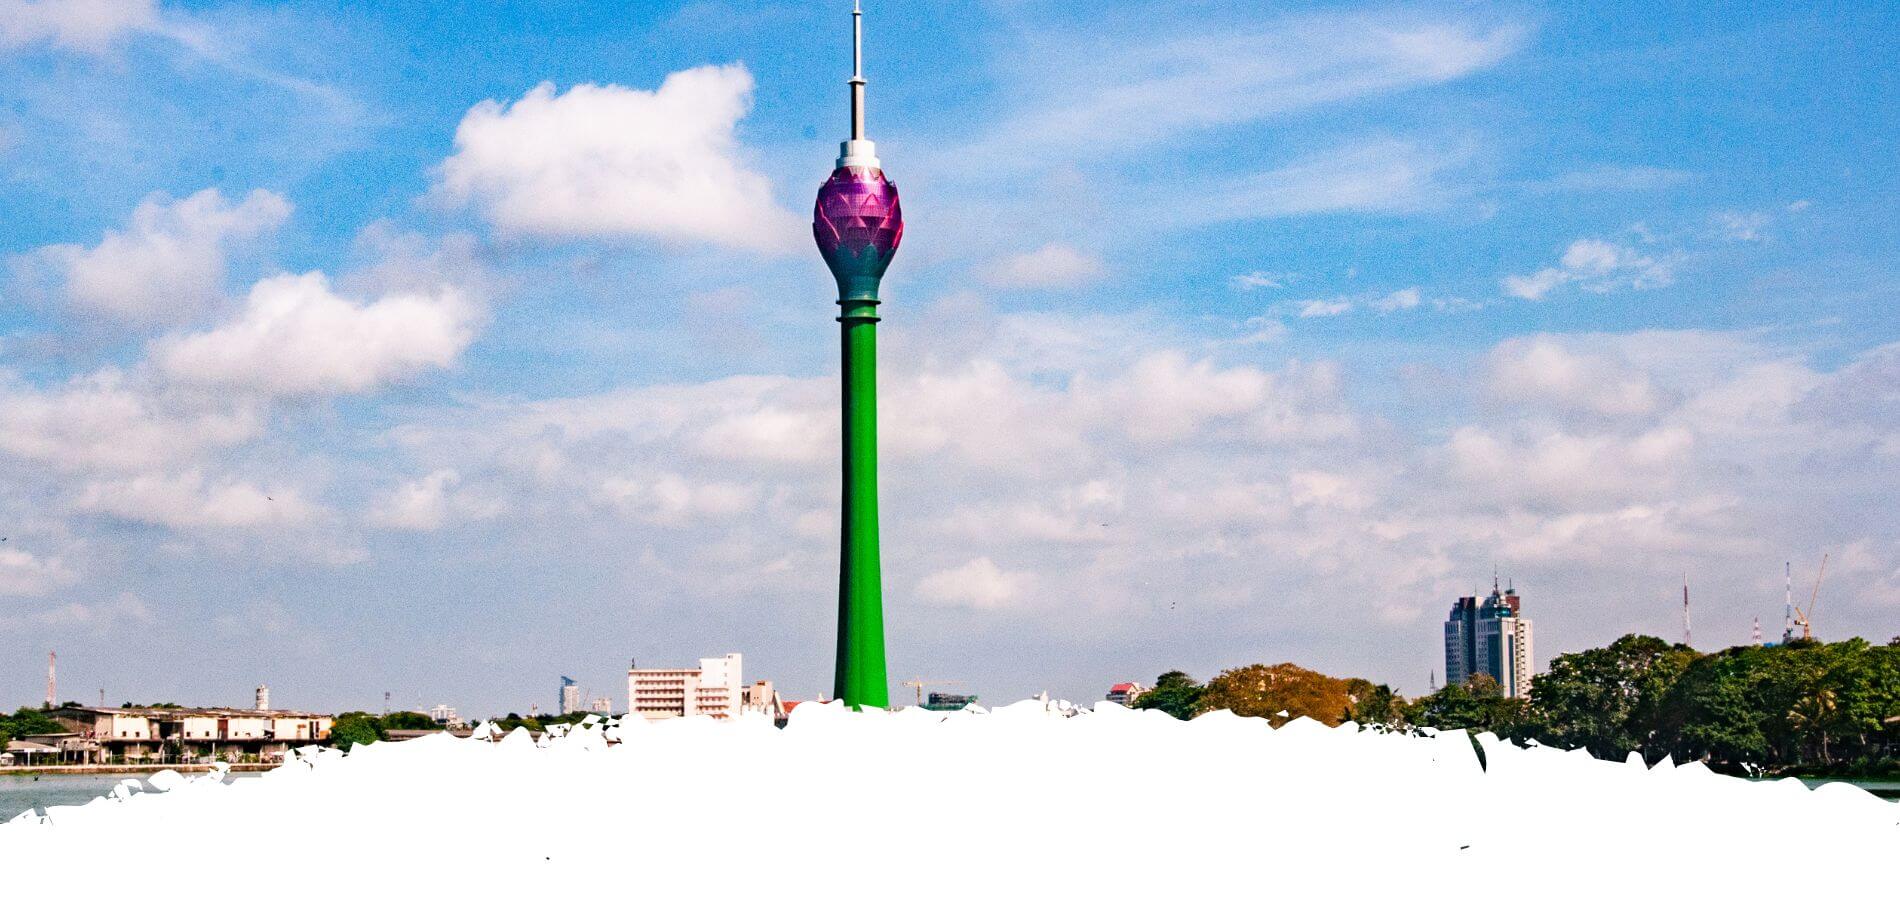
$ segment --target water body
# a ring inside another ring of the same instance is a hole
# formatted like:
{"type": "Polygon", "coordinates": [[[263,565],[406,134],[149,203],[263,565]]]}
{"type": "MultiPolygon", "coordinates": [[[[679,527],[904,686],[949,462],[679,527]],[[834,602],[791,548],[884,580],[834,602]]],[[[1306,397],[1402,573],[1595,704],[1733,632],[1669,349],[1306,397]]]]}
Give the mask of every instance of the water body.
{"type": "MultiPolygon", "coordinates": [[[[95,798],[107,795],[123,780],[135,776],[127,775],[41,775],[37,777],[20,775],[0,775],[0,823],[29,810],[45,811],[48,807],[83,805],[95,798]]],[[[260,773],[232,773],[226,779],[252,777],[260,773]]]]}
{"type": "MultiPolygon", "coordinates": [[[[0,823],[28,810],[44,811],[47,807],[83,805],[95,798],[107,795],[127,775],[44,775],[37,777],[0,775],[0,823]]],[[[1891,801],[1900,802],[1900,781],[1845,781],[1891,801]]],[[[1802,778],[1803,783],[1813,787],[1840,779],[1802,778]]],[[[226,779],[254,777],[262,773],[231,773],[226,779]]]]}
{"type": "Polygon", "coordinates": [[[1844,783],[1853,785],[1886,799],[1900,802],[1900,781],[1858,781],[1846,779],[1803,777],[1802,782],[1812,788],[1828,783],[1844,783]]]}

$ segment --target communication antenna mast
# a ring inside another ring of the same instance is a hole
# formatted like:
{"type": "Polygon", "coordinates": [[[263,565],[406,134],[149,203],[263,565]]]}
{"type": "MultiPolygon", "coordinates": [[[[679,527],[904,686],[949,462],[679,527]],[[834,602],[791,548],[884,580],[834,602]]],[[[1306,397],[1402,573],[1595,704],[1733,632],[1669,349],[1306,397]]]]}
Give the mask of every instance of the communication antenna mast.
{"type": "Polygon", "coordinates": [[[1687,577],[1685,572],[1683,578],[1683,642],[1685,646],[1692,646],[1691,617],[1689,591],[1687,577]]]}
{"type": "Polygon", "coordinates": [[[1759,622],[1759,616],[1755,616],[1753,622],[1751,640],[1753,646],[1762,646],[1762,635],[1759,622]]]}
{"type": "Polygon", "coordinates": [[[1793,639],[1793,616],[1792,595],[1791,562],[1784,562],[1785,587],[1784,612],[1784,629],[1782,639],[1783,644],[1793,639]]]}
{"type": "Polygon", "coordinates": [[[391,692],[386,690],[383,694],[383,715],[388,717],[390,710],[391,692]]]}

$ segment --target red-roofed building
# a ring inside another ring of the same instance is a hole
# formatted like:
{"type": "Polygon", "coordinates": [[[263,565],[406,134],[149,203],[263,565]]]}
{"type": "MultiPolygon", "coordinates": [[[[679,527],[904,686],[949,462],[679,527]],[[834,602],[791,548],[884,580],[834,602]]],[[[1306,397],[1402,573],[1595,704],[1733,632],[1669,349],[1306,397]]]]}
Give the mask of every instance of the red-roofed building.
{"type": "Polygon", "coordinates": [[[1115,683],[1106,695],[1106,699],[1111,702],[1126,706],[1131,706],[1139,696],[1148,690],[1138,683],[1132,682],[1115,683]]]}

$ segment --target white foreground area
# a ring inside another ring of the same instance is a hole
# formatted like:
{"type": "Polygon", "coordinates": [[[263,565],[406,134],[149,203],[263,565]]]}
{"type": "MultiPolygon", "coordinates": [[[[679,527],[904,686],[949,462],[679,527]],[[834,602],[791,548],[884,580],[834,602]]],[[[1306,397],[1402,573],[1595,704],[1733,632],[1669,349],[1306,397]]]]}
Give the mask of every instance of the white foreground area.
{"type": "Polygon", "coordinates": [[[1295,721],[1280,729],[1220,712],[1187,723],[1105,704],[1075,717],[1033,700],[988,712],[855,714],[834,705],[801,704],[783,731],[762,720],[613,721],[536,741],[520,730],[494,742],[443,736],[311,754],[257,779],[153,777],[164,792],[130,792],[0,825],[0,858],[11,896],[512,896],[515,889],[575,896],[1198,897],[1253,895],[1452,897],[1850,896],[1891,896],[1900,848],[1900,807],[1850,786],[1746,781],[1687,766],[1610,763],[1545,748],[1518,749],[1484,736],[1485,767],[1462,732],[1422,738],[1295,721]],[[1779,834],[1792,841],[1786,855],[1762,857],[1779,834]]]}

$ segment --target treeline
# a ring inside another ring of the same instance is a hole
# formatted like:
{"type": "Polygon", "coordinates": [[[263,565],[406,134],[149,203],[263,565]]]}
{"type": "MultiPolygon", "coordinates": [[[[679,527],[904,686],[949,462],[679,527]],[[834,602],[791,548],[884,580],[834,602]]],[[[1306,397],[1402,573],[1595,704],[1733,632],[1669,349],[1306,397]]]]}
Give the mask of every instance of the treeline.
{"type": "MultiPolygon", "coordinates": [[[[398,711],[379,716],[369,712],[354,711],[339,714],[332,723],[330,745],[341,749],[387,739],[390,731],[413,730],[444,730],[445,726],[424,713],[411,711],[398,711]]],[[[537,715],[525,717],[511,711],[507,716],[491,720],[504,734],[520,728],[539,733],[556,724],[578,724],[590,714],[579,712],[562,715],[537,715]]]]}
{"type": "Polygon", "coordinates": [[[1402,731],[1422,727],[1487,731],[1515,741],[1585,749],[1602,759],[1621,760],[1636,752],[1651,764],[1667,756],[1679,761],[1700,760],[1720,771],[1877,776],[1900,775],[1900,637],[1882,647],[1857,639],[1828,644],[1802,639],[1771,647],[1741,646],[1709,654],[1651,636],[1628,635],[1605,647],[1557,656],[1533,682],[1529,700],[1505,697],[1496,682],[1484,674],[1412,700],[1364,679],[1332,677],[1288,663],[1233,668],[1202,684],[1179,670],[1166,673],[1134,705],[1188,718],[1217,708],[1282,722],[1301,715],[1334,726],[1348,720],[1402,731]]]}
{"type": "MultiPolygon", "coordinates": [[[[64,730],[43,708],[21,706],[12,715],[0,714],[0,751],[4,751],[8,741],[23,739],[30,735],[42,735],[60,732],[64,730]]],[[[75,706],[78,704],[69,703],[64,706],[75,706]]]]}

